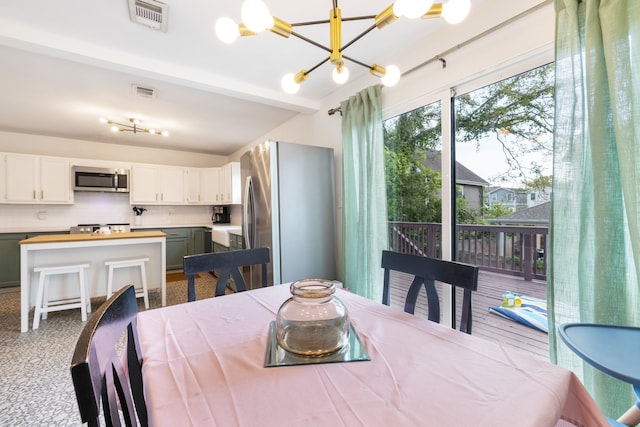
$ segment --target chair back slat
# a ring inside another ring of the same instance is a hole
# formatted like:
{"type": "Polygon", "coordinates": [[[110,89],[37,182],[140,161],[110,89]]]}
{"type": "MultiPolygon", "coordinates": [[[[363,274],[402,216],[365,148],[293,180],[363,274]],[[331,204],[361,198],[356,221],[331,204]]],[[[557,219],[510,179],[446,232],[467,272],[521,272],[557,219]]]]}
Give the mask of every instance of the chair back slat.
{"type": "Polygon", "coordinates": [[[449,261],[421,256],[387,251],[382,252],[382,267],[384,271],[383,296],[382,302],[390,306],[390,271],[397,271],[409,274],[414,276],[405,299],[404,311],[414,315],[420,290],[424,287],[427,295],[428,319],[440,323],[440,308],[439,299],[435,285],[435,281],[446,283],[455,287],[463,289],[463,295],[462,312],[459,330],[471,334],[472,302],[472,292],[477,291],[479,267],[455,261],[449,261]]]}
{"type": "Polygon", "coordinates": [[[241,292],[246,290],[247,286],[242,273],[241,268],[245,266],[261,265],[261,283],[262,287],[267,287],[267,265],[270,261],[270,253],[269,248],[255,248],[235,251],[199,254],[184,257],[183,262],[183,272],[188,278],[188,301],[196,301],[195,280],[195,274],[218,271],[218,277],[216,287],[214,291],[214,296],[220,296],[225,294],[225,289],[229,279],[233,278],[236,287],[236,291],[241,292]]]}
{"type": "Polygon", "coordinates": [[[127,426],[148,426],[147,410],[144,398],[141,368],[142,356],[136,326],[136,318],[138,309],[134,286],[128,286],[121,289],[110,298],[88,319],[77,341],[71,364],[71,374],[82,421],[92,425],[99,425],[100,407],[107,426],[121,426],[121,416],[127,426]],[[126,330],[125,357],[118,354],[118,345],[126,330]],[[123,360],[128,364],[124,370],[123,360]]]}

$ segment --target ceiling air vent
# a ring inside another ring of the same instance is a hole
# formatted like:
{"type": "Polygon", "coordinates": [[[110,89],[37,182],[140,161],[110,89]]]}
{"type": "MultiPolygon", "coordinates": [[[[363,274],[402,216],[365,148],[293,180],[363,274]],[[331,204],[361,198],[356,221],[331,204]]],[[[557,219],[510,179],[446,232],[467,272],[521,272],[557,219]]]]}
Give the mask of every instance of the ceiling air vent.
{"type": "Polygon", "coordinates": [[[150,88],[141,86],[134,84],[133,83],[132,88],[133,94],[141,97],[148,98],[155,98],[156,96],[156,89],[154,88],[150,88]]]}
{"type": "Polygon", "coordinates": [[[168,9],[168,5],[154,0],[128,0],[129,3],[130,17],[132,21],[161,31],[166,32],[167,28],[168,9]]]}

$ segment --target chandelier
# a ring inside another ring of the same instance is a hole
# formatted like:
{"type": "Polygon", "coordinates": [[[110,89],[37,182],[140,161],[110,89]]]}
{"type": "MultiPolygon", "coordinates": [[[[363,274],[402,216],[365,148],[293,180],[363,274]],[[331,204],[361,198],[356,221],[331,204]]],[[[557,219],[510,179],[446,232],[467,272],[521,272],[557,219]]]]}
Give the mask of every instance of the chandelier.
{"type": "Polygon", "coordinates": [[[217,20],[215,28],[218,38],[225,43],[232,43],[240,36],[254,36],[258,33],[267,30],[285,38],[293,36],[328,52],[329,56],[309,69],[304,69],[296,73],[285,74],[281,82],[284,92],[293,94],[298,91],[302,82],[308,78],[310,73],[325,63],[330,61],[334,68],[332,73],[334,82],[342,84],[348,80],[349,72],[343,60],[347,60],[368,69],[372,75],[379,77],[384,86],[394,86],[400,80],[400,71],[396,65],[381,66],[377,64],[369,65],[343,54],[345,50],[375,28],[381,29],[403,16],[410,19],[443,17],[448,23],[455,24],[461,22],[470,11],[470,0],[449,0],[443,3],[435,3],[431,0],[397,0],[377,15],[342,18],[337,0],[333,0],[333,6],[328,20],[324,20],[294,23],[288,23],[270,14],[266,5],[262,0],[245,0],[241,7],[242,22],[238,24],[228,17],[222,17],[217,20]],[[330,46],[325,46],[294,31],[292,28],[319,24],[329,24],[330,38],[330,46]],[[350,41],[343,45],[341,38],[343,21],[356,21],[358,20],[373,20],[373,24],[350,41]]]}
{"type": "Polygon", "coordinates": [[[129,120],[130,124],[119,123],[112,120],[109,120],[104,118],[100,118],[100,122],[107,124],[112,126],[110,128],[112,132],[124,132],[141,133],[145,133],[163,136],[169,136],[169,132],[165,130],[160,131],[153,129],[140,127],[140,120],[135,118],[130,118],[129,120]]]}

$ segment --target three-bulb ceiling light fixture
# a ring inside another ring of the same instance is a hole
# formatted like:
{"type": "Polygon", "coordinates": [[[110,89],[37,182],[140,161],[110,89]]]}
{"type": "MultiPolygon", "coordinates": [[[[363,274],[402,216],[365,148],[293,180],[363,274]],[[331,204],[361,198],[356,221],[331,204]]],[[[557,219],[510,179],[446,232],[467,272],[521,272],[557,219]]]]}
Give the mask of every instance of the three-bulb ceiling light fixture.
{"type": "Polygon", "coordinates": [[[253,36],[262,31],[267,30],[286,38],[293,35],[330,53],[330,56],[308,70],[304,69],[297,73],[286,74],[281,81],[284,91],[291,94],[299,91],[300,83],[308,78],[310,73],[329,60],[334,65],[333,80],[340,85],[349,79],[349,72],[344,63],[345,59],[369,69],[371,74],[381,78],[382,85],[393,86],[400,80],[400,70],[395,65],[381,66],[376,64],[368,65],[343,54],[344,50],[375,28],[381,29],[400,17],[414,18],[431,18],[442,17],[448,22],[453,24],[461,22],[470,11],[470,0],[449,0],[444,3],[435,3],[431,0],[397,0],[377,15],[342,18],[337,0],[333,0],[333,6],[330,12],[329,20],[303,22],[290,24],[270,14],[266,5],[262,0],[245,0],[241,8],[242,23],[238,24],[228,17],[219,18],[216,24],[216,33],[221,41],[231,44],[239,36],[253,36]],[[330,47],[324,46],[293,31],[293,27],[296,27],[328,23],[330,27],[330,47]],[[341,34],[342,21],[365,20],[373,18],[374,24],[346,44],[342,45],[341,34]]]}
{"type": "Polygon", "coordinates": [[[111,131],[116,133],[119,132],[146,133],[163,136],[169,136],[169,132],[165,130],[160,131],[155,129],[147,128],[140,127],[140,120],[135,118],[130,118],[129,121],[132,124],[126,124],[120,123],[110,120],[104,118],[100,118],[100,122],[111,125],[111,131]]]}

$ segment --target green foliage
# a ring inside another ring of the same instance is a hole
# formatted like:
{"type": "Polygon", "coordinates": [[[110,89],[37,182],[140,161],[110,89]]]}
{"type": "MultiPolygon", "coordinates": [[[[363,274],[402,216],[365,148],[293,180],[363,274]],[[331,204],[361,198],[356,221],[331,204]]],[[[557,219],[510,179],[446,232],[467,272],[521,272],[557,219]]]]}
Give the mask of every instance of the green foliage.
{"type": "Polygon", "coordinates": [[[476,224],[481,221],[481,217],[478,212],[468,207],[467,200],[462,197],[463,196],[458,196],[456,200],[456,220],[458,224],[476,224]]]}
{"type": "Polygon", "coordinates": [[[484,209],[484,219],[496,218],[512,213],[512,211],[510,208],[506,207],[500,203],[495,203],[491,206],[484,209]]]}
{"type": "Polygon", "coordinates": [[[441,184],[440,174],[424,167],[425,153],[434,149],[439,142],[440,116],[439,105],[432,104],[397,117],[385,122],[385,153],[388,207],[388,217],[390,221],[421,222],[439,222],[441,215],[441,203],[439,195],[441,184]]]}
{"type": "MultiPolygon", "coordinates": [[[[542,191],[551,186],[551,177],[542,175],[542,166],[534,162],[524,164],[523,159],[529,153],[552,154],[552,135],[554,107],[553,65],[547,65],[493,84],[456,98],[456,141],[462,143],[475,143],[478,148],[482,139],[494,135],[501,144],[509,169],[503,178],[519,178],[525,187],[542,191]]],[[[441,222],[441,178],[439,173],[425,167],[425,154],[441,148],[441,114],[440,103],[436,102],[385,121],[384,128],[388,209],[390,221],[421,222],[441,222]]],[[[457,223],[477,223],[482,221],[478,214],[468,207],[465,199],[457,196],[457,223]]],[[[498,204],[485,212],[486,216],[492,218],[507,214],[511,211],[498,204]]]]}
{"type": "Polygon", "coordinates": [[[554,66],[549,64],[492,84],[470,93],[461,95],[456,98],[456,141],[460,143],[474,143],[478,149],[482,139],[493,135],[501,145],[509,170],[502,175],[494,178],[503,180],[519,179],[525,187],[542,176],[542,165],[535,161],[524,162],[524,156],[533,153],[538,153],[543,157],[552,155],[552,141],[554,110],[554,66]]]}

